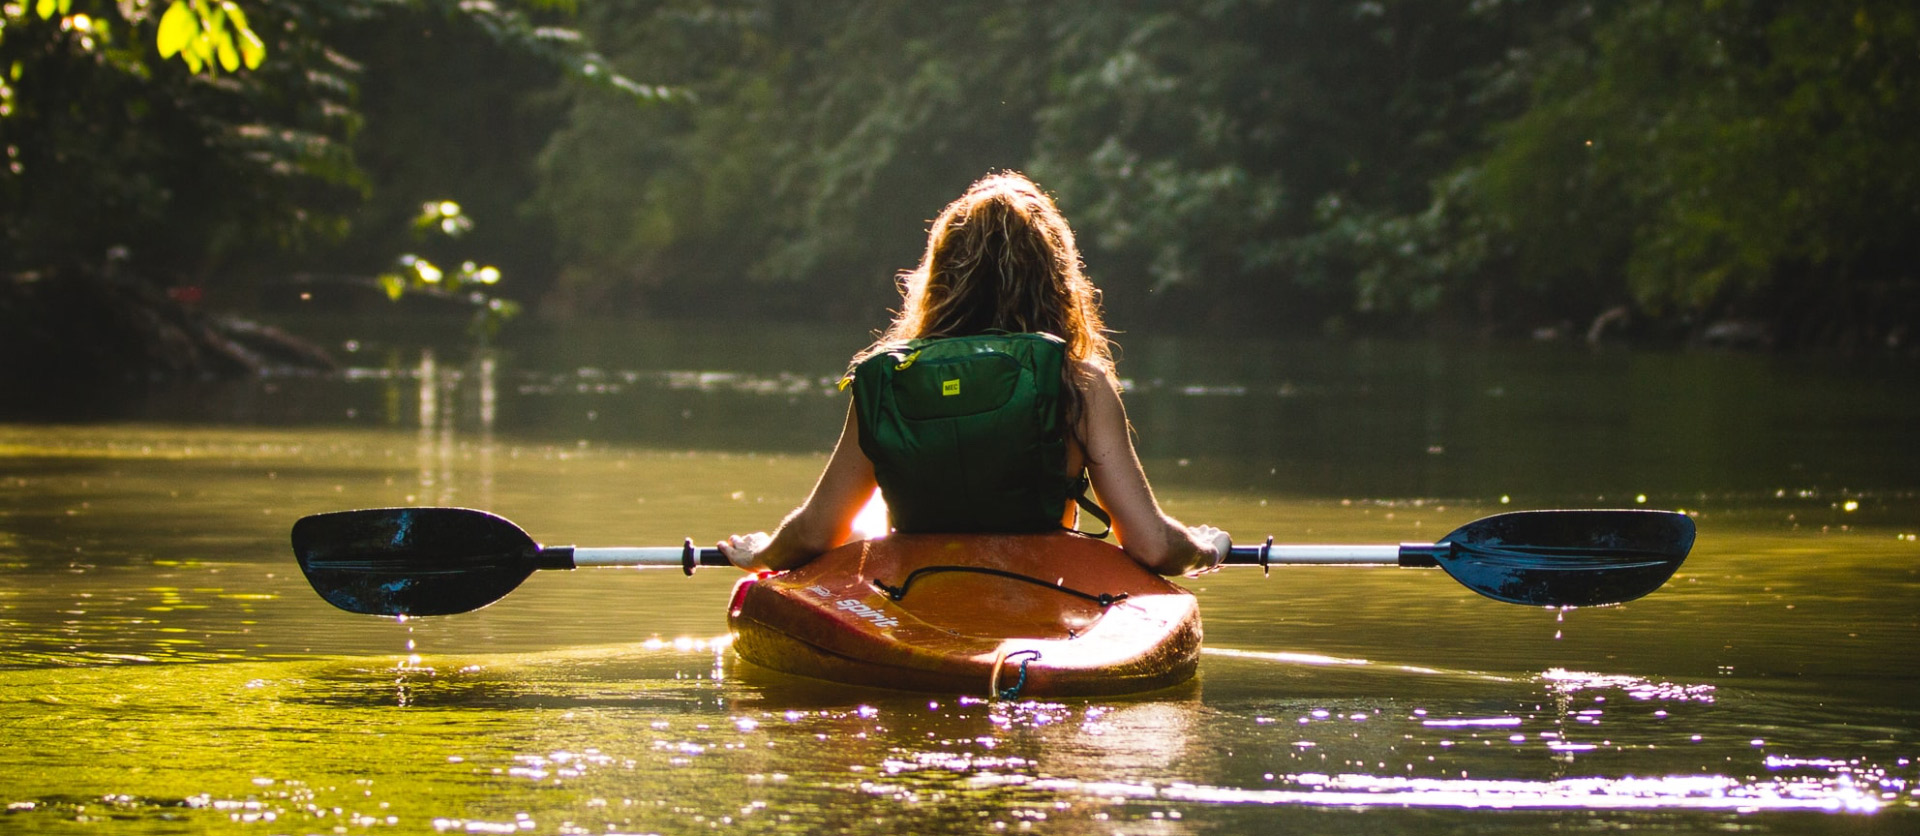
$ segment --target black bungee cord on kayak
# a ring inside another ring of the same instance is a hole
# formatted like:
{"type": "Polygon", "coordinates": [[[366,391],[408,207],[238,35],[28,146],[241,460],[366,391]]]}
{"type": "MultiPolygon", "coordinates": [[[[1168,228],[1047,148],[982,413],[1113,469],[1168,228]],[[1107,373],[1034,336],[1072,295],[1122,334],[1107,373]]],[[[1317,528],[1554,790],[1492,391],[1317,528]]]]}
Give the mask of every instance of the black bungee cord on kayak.
{"type": "Polygon", "coordinates": [[[1037,585],[1092,602],[1104,609],[1127,598],[1129,593],[1104,593],[1094,594],[1030,576],[994,568],[959,565],[931,565],[915,569],[897,586],[891,586],[877,579],[871,580],[871,585],[894,601],[900,601],[914,582],[924,575],[942,572],[963,572],[990,575],[1037,585]]]}

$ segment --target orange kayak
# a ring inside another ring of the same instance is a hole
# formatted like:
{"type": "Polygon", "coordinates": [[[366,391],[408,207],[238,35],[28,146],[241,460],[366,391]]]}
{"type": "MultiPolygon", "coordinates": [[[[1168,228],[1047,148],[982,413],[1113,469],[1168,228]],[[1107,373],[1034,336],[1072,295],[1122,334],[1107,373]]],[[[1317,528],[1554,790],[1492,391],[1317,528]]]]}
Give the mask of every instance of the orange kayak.
{"type": "Polygon", "coordinates": [[[766,668],[835,682],[920,691],[1012,697],[1103,695],[1153,690],[1189,680],[1196,668],[1203,631],[1194,595],[1139,566],[1113,545],[1077,534],[1062,532],[1036,535],[894,535],[842,546],[790,572],[745,579],[735,588],[728,616],[735,649],[743,659],[766,668]]]}

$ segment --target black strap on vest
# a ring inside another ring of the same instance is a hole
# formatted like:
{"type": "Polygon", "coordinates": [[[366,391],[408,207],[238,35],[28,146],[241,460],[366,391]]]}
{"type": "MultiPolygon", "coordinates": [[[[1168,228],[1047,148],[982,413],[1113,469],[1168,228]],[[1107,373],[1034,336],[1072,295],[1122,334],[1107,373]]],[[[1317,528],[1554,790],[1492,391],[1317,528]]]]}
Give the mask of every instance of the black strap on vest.
{"type": "Polygon", "coordinates": [[[1080,532],[1099,539],[1105,539],[1112,533],[1112,523],[1110,515],[1096,502],[1086,494],[1090,484],[1090,478],[1083,472],[1074,485],[1072,491],[1073,498],[1079,507],[1107,527],[1099,533],[1080,532]]]}

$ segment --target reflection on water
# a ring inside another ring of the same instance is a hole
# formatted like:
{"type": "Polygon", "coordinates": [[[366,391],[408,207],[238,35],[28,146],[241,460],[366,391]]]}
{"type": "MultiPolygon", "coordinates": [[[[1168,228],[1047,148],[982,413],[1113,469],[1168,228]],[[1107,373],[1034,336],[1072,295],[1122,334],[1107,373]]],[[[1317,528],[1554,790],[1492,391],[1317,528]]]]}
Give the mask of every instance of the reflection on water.
{"type": "MultiPolygon", "coordinates": [[[[12,820],[31,829],[101,821],[211,827],[270,822],[277,832],[393,824],[409,831],[686,832],[715,828],[759,831],[966,832],[1044,824],[1074,832],[1173,832],[1282,825],[1369,833],[1384,825],[1378,818],[1310,819],[1314,810],[1370,811],[1396,829],[1456,826],[1435,811],[1586,810],[1635,830],[1800,827],[1794,820],[1743,819],[1759,812],[1879,813],[1847,828],[1859,832],[1896,832],[1911,819],[1916,768],[1895,742],[1846,732],[1813,745],[1760,739],[1740,714],[1778,698],[1752,694],[1712,700],[1698,686],[1556,672],[1498,682],[1480,675],[1348,663],[1340,695],[1306,699],[1275,695],[1214,697],[1210,685],[1270,661],[1241,658],[1231,671],[1208,670],[1207,687],[1134,700],[1005,703],[964,696],[923,696],[831,688],[759,672],[741,676],[723,644],[666,643],[437,660],[428,669],[349,659],[88,669],[55,678],[47,671],[16,671],[0,679],[0,700],[33,708],[32,728],[66,746],[10,741],[12,820]],[[1652,811],[1665,819],[1620,818],[1652,811]],[[1564,683],[1582,682],[1570,701],[1564,683]]],[[[1472,820],[1496,831],[1526,832],[1540,820],[1472,820]]]]}
{"type": "MultiPolygon", "coordinates": [[[[1422,542],[1481,515],[1628,485],[1625,503],[1686,507],[1701,527],[1695,553],[1667,587],[1630,605],[1562,612],[1487,602],[1435,571],[1280,567],[1196,578],[1209,643],[1198,680],[1161,693],[1100,701],[998,702],[975,695],[917,695],[804,681],[740,664],[722,636],[730,573],[540,572],[492,608],[455,617],[398,621],[334,612],[307,588],[292,561],[286,532],[299,515],[349,507],[448,503],[496,510],[548,543],[659,545],[770,526],[810,488],[846,406],[833,387],[839,352],[753,352],[692,339],[702,363],[642,346],[647,362],[588,356],[557,369],[396,349],[338,379],[263,381],[250,393],[154,402],[145,422],[0,427],[0,832],[888,833],[1537,832],[1566,827],[1657,832],[1908,833],[1920,819],[1920,679],[1911,650],[1920,635],[1920,519],[1911,446],[1895,441],[1915,403],[1877,379],[1820,382],[1835,411],[1811,415],[1801,394],[1747,406],[1762,429],[1734,429],[1691,404],[1600,406],[1553,388],[1564,377],[1674,394],[1689,387],[1637,360],[1445,355],[1395,367],[1379,351],[1302,363],[1294,352],[1254,345],[1207,367],[1187,347],[1134,347],[1130,401],[1161,499],[1183,517],[1292,542],[1422,542]],[[1726,430],[1739,445],[1783,437],[1806,430],[1797,450],[1764,449],[1742,464],[1676,446],[1726,430]],[[1587,472],[1582,449],[1620,460],[1587,472]]],[[[1707,362],[1715,410],[1759,378],[1734,358],[1707,362]]]]}
{"type": "Polygon", "coordinates": [[[1761,811],[1808,810],[1827,812],[1874,812],[1882,806],[1876,787],[1848,780],[1843,771],[1841,779],[1787,781],[1749,786],[1723,776],[1680,776],[1611,779],[1593,778],[1565,779],[1551,782],[1459,780],[1312,774],[1288,777],[1297,789],[1255,791],[1207,788],[1177,788],[1165,794],[1167,798],[1225,803],[1296,804],[1344,807],[1395,806],[1513,809],[1526,808],[1628,810],[1632,809],[1761,811]]]}

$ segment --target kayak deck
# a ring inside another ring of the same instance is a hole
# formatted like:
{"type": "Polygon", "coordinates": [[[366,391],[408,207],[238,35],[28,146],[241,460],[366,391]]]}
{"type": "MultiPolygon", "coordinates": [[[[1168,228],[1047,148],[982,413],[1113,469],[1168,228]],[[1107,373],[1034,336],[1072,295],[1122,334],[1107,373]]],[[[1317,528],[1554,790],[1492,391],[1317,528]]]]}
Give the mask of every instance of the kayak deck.
{"type": "Polygon", "coordinates": [[[741,580],[728,613],[735,649],[744,660],[775,670],[842,683],[944,693],[1034,696],[1100,695],[1146,691],[1177,684],[1193,676],[1202,639],[1198,606],[1192,594],[1142,568],[1115,546],[1077,534],[1063,532],[1033,535],[896,535],[844,545],[790,572],[741,580]]]}

